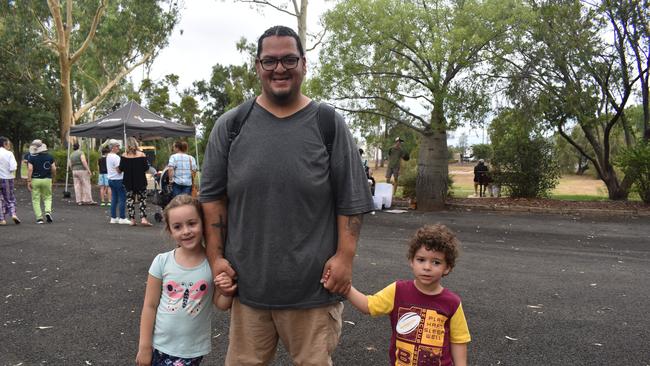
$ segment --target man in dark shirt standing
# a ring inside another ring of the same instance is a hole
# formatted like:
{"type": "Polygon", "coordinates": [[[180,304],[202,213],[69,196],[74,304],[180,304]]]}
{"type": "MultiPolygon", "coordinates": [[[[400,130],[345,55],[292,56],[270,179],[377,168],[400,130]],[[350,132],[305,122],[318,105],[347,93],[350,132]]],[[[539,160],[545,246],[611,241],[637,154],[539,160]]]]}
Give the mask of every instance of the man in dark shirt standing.
{"type": "MultiPolygon", "coordinates": [[[[487,185],[487,174],[489,169],[485,164],[483,159],[479,159],[478,164],[474,168],[474,182],[475,196],[479,197],[479,190],[478,192],[479,185],[487,185]]],[[[481,187],[481,196],[483,193],[483,187],[481,187]]]]}
{"type": "Polygon", "coordinates": [[[395,193],[396,189],[398,185],[398,181],[401,165],[401,159],[409,160],[409,154],[402,149],[401,143],[405,141],[398,137],[395,139],[395,143],[388,151],[388,167],[386,171],[386,182],[391,184],[391,176],[394,177],[393,188],[393,196],[395,193]]]}
{"type": "Polygon", "coordinates": [[[351,284],[353,260],[364,214],[374,209],[372,200],[357,148],[341,116],[336,113],[332,151],[328,154],[317,123],[319,104],[301,93],[301,85],[306,72],[306,59],[299,37],[291,28],[276,26],[267,30],[258,40],[256,68],[262,89],[238,135],[230,142],[228,125],[237,114],[237,108],[220,116],[211,133],[205,154],[200,198],[204,212],[204,228],[208,256],[214,276],[224,272],[237,277],[238,295],[233,301],[226,365],[267,365],[273,358],[278,340],[282,341],[296,365],[331,365],[331,357],[340,336],[343,304],[339,295],[347,292],[351,284]]]}

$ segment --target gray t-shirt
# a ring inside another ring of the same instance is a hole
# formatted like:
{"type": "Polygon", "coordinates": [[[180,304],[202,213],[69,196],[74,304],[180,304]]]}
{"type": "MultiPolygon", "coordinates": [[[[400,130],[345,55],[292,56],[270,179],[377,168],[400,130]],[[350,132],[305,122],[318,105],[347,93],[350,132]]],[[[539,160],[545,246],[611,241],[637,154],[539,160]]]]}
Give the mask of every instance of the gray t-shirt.
{"type": "Polygon", "coordinates": [[[228,156],[227,122],[235,116],[237,110],[231,110],[219,118],[210,136],[204,159],[200,200],[204,202],[213,201],[224,195],[228,196],[228,235],[224,254],[238,273],[238,291],[241,302],[252,307],[271,309],[316,307],[339,301],[340,297],[325,290],[320,281],[325,262],[334,255],[337,247],[336,215],[355,215],[371,211],[374,206],[357,148],[348,129],[340,115],[336,114],[336,130],[331,157],[327,153],[317,123],[318,102],[311,102],[308,106],[286,118],[278,118],[256,104],[238,136],[233,142],[228,156]]]}

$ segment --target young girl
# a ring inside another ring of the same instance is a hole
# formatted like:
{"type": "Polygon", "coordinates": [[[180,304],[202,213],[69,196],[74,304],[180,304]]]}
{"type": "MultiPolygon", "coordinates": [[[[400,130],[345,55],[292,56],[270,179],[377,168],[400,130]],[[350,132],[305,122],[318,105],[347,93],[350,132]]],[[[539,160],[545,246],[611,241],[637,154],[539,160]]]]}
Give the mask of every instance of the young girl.
{"type": "MultiPolygon", "coordinates": [[[[136,361],[137,366],[152,365],[175,365],[190,366],[199,365],[204,355],[211,351],[211,324],[212,308],[210,300],[220,309],[225,310],[231,307],[232,297],[223,296],[213,289],[212,276],[203,244],[202,210],[199,201],[187,195],[178,195],[166,207],[163,213],[167,231],[178,245],[174,250],[157,255],[149,270],[143,309],[141,316],[139,345],[136,361]]],[[[214,283],[222,289],[235,290],[236,284],[224,273],[214,278],[214,283]]]]}

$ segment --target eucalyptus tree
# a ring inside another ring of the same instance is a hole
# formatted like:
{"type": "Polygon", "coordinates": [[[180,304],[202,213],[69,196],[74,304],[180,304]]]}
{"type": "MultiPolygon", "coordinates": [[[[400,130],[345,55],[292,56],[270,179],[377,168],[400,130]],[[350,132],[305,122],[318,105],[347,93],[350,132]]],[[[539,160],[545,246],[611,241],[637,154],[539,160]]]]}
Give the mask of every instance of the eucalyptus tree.
{"type": "Polygon", "coordinates": [[[440,1],[412,0],[349,0],[338,4],[324,16],[325,27],[329,30],[321,52],[321,65],[318,76],[318,88],[344,111],[367,116],[378,116],[382,120],[406,126],[420,135],[416,192],[418,209],[428,210],[443,208],[447,193],[447,130],[454,129],[462,123],[481,121],[489,105],[489,96],[473,71],[483,68],[490,56],[489,47],[507,33],[514,20],[512,16],[517,6],[515,2],[491,0],[440,1]]]}
{"type": "MultiPolygon", "coordinates": [[[[311,51],[320,41],[316,40],[313,46],[308,47],[307,40],[308,33],[307,28],[307,15],[309,0],[235,0],[236,2],[248,4],[260,10],[266,8],[270,8],[295,18],[296,19],[297,31],[302,44],[306,51],[311,51]]],[[[315,39],[319,38],[319,35],[310,35],[315,39]]]]}
{"type": "Polygon", "coordinates": [[[55,135],[58,128],[55,115],[57,96],[56,74],[51,65],[54,57],[44,48],[36,31],[33,13],[47,13],[46,4],[38,4],[33,10],[17,6],[12,2],[2,1],[0,5],[0,66],[0,125],[0,135],[8,137],[12,141],[16,158],[20,161],[22,157],[21,150],[24,144],[37,137],[51,144],[50,136],[55,135]]]}
{"type": "MultiPolygon", "coordinates": [[[[179,3],[175,0],[113,0],[66,0],[62,3],[58,0],[47,0],[49,14],[38,16],[39,28],[42,40],[58,59],[59,82],[61,97],[59,105],[61,139],[64,140],[69,128],[91,108],[99,103],[123,78],[140,65],[152,62],[159,50],[167,44],[168,38],[179,19],[179,3]],[[74,85],[77,79],[80,85],[74,85]]],[[[36,6],[37,2],[15,2],[16,6],[36,6]]]]}
{"type": "Polygon", "coordinates": [[[496,72],[507,75],[509,82],[508,94],[514,106],[526,110],[535,109],[544,115],[543,122],[547,128],[554,130],[578,151],[594,168],[599,178],[606,184],[610,199],[626,199],[632,182],[631,176],[620,177],[613,163],[616,132],[622,130],[625,134],[624,145],[632,148],[638,139],[625,115],[625,111],[638,88],[647,90],[647,65],[647,56],[648,38],[643,39],[630,28],[638,7],[627,7],[639,1],[621,2],[602,1],[598,4],[589,4],[574,0],[561,2],[551,1],[530,1],[528,15],[522,18],[521,26],[504,45],[500,62],[495,62],[496,72]],[[574,128],[578,128],[587,144],[576,141],[574,128]],[[638,81],[646,79],[645,87],[638,81]],[[630,44],[636,44],[639,48],[632,48],[630,44]]]}

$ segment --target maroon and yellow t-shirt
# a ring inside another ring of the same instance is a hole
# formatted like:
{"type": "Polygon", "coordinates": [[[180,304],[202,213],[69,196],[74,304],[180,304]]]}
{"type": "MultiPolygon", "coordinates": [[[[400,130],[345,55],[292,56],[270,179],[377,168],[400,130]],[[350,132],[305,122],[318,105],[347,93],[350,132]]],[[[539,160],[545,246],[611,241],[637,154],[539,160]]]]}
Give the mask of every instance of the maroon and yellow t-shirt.
{"type": "Polygon", "coordinates": [[[403,281],[395,282],[373,295],[368,296],[370,314],[374,316],[390,314],[392,331],[390,350],[391,365],[400,366],[415,366],[434,365],[449,366],[453,365],[450,349],[450,343],[468,343],[471,339],[459,296],[446,288],[438,295],[428,295],[421,292],[416,288],[413,280],[403,281]]]}

